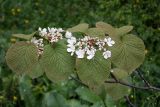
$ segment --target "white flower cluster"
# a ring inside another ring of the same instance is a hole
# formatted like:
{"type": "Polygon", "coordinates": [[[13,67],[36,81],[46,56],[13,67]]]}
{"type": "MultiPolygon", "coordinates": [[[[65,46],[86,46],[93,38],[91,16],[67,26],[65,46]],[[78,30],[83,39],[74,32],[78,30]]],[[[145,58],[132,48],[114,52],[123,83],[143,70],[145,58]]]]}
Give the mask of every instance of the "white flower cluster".
{"type": "Polygon", "coordinates": [[[59,41],[57,40],[63,39],[62,32],[63,32],[65,31],[61,28],[49,28],[49,26],[47,30],[47,28],[42,28],[44,29],[40,28],[38,29],[39,31],[39,35],[44,38],[48,40],[50,41],[48,42],[54,43],[59,41]]]}
{"type": "Polygon", "coordinates": [[[38,39],[34,37],[32,38],[31,42],[35,44],[38,49],[38,55],[40,55],[42,54],[44,49],[43,48],[44,44],[43,43],[43,39],[45,39],[49,41],[50,43],[54,43],[60,41],[58,40],[63,39],[63,33],[65,32],[65,38],[67,38],[67,52],[70,52],[72,57],[75,53],[77,56],[77,58],[84,58],[86,54],[87,55],[87,59],[92,59],[94,57],[97,50],[102,51],[103,53],[104,58],[107,59],[110,57],[111,57],[111,51],[107,50],[107,47],[114,46],[112,45],[116,43],[109,37],[103,38],[105,39],[100,39],[96,37],[85,36],[85,37],[80,39],[76,39],[72,34],[72,33],[68,31],[64,31],[62,28],[51,28],[47,27],[49,28],[40,28],[38,29],[40,37],[42,38],[38,39]]]}
{"type": "Polygon", "coordinates": [[[105,39],[100,39],[96,37],[85,36],[85,37],[81,39],[76,39],[73,35],[72,37],[72,33],[67,31],[66,32],[65,36],[67,39],[68,45],[67,52],[70,52],[72,57],[73,54],[74,56],[74,52],[77,56],[77,58],[84,58],[85,54],[87,55],[87,59],[92,59],[94,57],[97,50],[103,51],[103,55],[105,59],[109,59],[107,58],[111,57],[111,51],[107,50],[106,47],[109,46],[114,46],[112,45],[116,43],[109,37],[103,38],[105,39]]]}
{"type": "Polygon", "coordinates": [[[43,38],[38,39],[35,37],[34,36],[31,40],[31,43],[35,44],[38,49],[38,55],[41,55],[43,53],[44,47],[43,49],[44,45],[43,42],[43,38]]]}

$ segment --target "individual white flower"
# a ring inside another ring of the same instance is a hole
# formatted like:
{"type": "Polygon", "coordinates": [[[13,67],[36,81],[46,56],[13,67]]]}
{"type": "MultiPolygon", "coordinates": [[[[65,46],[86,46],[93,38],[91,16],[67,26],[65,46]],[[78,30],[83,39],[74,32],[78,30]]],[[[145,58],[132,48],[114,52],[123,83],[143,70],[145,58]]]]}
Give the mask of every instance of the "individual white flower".
{"type": "Polygon", "coordinates": [[[72,33],[68,31],[66,31],[65,36],[67,38],[71,38],[72,37],[72,33]]]}
{"type": "Polygon", "coordinates": [[[71,54],[71,56],[73,56],[75,51],[75,46],[70,44],[68,45],[66,46],[68,46],[67,51],[68,52],[72,53],[71,54]]]}
{"type": "Polygon", "coordinates": [[[114,43],[115,45],[115,41],[114,41],[109,37],[110,38],[105,38],[104,40],[108,45],[109,46],[113,46],[114,43]]]}
{"type": "Polygon", "coordinates": [[[48,27],[49,34],[50,32],[53,36],[57,30],[56,28],[50,28],[48,27]]]}
{"type": "Polygon", "coordinates": [[[78,58],[84,58],[85,52],[85,50],[81,49],[80,49],[76,50],[77,59],[78,58]]]}
{"type": "Polygon", "coordinates": [[[88,54],[87,59],[89,59],[89,60],[93,58],[95,55],[96,49],[92,48],[94,49],[89,50],[88,48],[87,53],[88,54]]]}
{"type": "Polygon", "coordinates": [[[107,59],[110,57],[111,57],[111,51],[107,50],[108,51],[104,51],[103,54],[104,58],[107,59]]]}
{"type": "Polygon", "coordinates": [[[31,40],[31,43],[37,44],[38,42],[36,38],[34,36],[31,40]]]}
{"type": "Polygon", "coordinates": [[[57,32],[63,32],[65,31],[61,28],[59,28],[58,27],[57,32]]]}
{"type": "Polygon", "coordinates": [[[72,37],[66,41],[70,44],[75,44],[76,42],[76,38],[74,37],[72,37]]]}
{"type": "Polygon", "coordinates": [[[38,28],[40,35],[41,36],[43,37],[47,35],[47,30],[48,29],[44,28],[43,29],[39,27],[39,30],[38,28]]]}

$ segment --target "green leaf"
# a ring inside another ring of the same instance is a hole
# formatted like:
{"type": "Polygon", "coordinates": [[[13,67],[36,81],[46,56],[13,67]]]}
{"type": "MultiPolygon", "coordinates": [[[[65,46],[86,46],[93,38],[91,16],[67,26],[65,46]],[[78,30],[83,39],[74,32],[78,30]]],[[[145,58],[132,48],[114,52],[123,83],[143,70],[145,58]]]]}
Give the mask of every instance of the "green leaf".
{"type": "Polygon", "coordinates": [[[35,32],[31,34],[26,35],[28,34],[14,34],[11,36],[22,39],[29,40],[33,37],[36,32],[35,32]]]}
{"type": "Polygon", "coordinates": [[[108,58],[107,60],[103,58],[103,56],[101,52],[97,51],[95,57],[93,59],[89,60],[85,58],[83,59],[77,59],[77,61],[76,66],[78,75],[81,81],[90,87],[91,89],[96,90],[97,86],[98,87],[97,85],[101,85],[107,78],[108,77],[110,72],[111,64],[110,60],[108,58]]]}
{"type": "Polygon", "coordinates": [[[67,29],[68,31],[73,32],[79,32],[83,33],[86,32],[87,28],[88,30],[89,25],[85,23],[80,23],[82,24],[79,24],[71,28],[67,29]]]}
{"type": "Polygon", "coordinates": [[[124,35],[122,38],[122,42],[118,44],[119,43],[115,43],[115,45],[109,49],[112,51],[112,55],[111,60],[116,66],[117,67],[121,69],[123,69],[127,71],[128,73],[132,73],[132,71],[139,67],[142,63],[144,61],[145,55],[145,48],[144,44],[142,40],[136,36],[131,34],[127,34],[129,35],[124,35]]]}
{"type": "Polygon", "coordinates": [[[101,101],[101,98],[94,93],[92,92],[94,91],[92,91],[87,88],[83,87],[80,87],[76,89],[76,93],[80,96],[80,98],[91,103],[95,103],[96,102],[101,101]]]}
{"type": "MultiPolygon", "coordinates": [[[[106,86],[105,87],[108,95],[110,95],[113,99],[114,100],[118,100],[122,98],[130,93],[130,88],[126,86],[116,83],[113,84],[109,83],[104,85],[106,86]]],[[[126,80],[126,78],[121,81],[123,81],[127,83],[128,81],[128,77],[126,80]]]]}
{"type": "Polygon", "coordinates": [[[90,28],[84,33],[90,36],[97,37],[105,37],[105,31],[103,29],[99,28],[90,28]]]}
{"type": "Polygon", "coordinates": [[[100,102],[95,102],[93,106],[90,107],[105,107],[104,103],[102,102],[104,101],[98,101],[100,102]]]}
{"type": "Polygon", "coordinates": [[[46,93],[44,97],[43,101],[42,105],[43,103],[43,107],[69,107],[67,104],[67,102],[65,98],[60,94],[53,92],[49,92],[47,93],[46,93]]]}
{"type": "Polygon", "coordinates": [[[63,41],[59,41],[59,42],[53,45],[46,45],[44,48],[44,52],[40,61],[42,66],[43,66],[44,69],[47,76],[50,80],[55,81],[65,80],[74,70],[75,65],[75,61],[74,57],[70,55],[67,51],[67,47],[64,43],[63,41]]]}
{"type": "Polygon", "coordinates": [[[118,36],[121,36],[130,32],[133,28],[133,26],[123,26],[119,28],[116,28],[116,32],[118,36]]]}
{"type": "Polygon", "coordinates": [[[44,71],[39,63],[37,63],[31,70],[27,72],[27,76],[28,74],[32,79],[37,78],[43,75],[44,71]]]}
{"type": "Polygon", "coordinates": [[[89,106],[82,104],[78,101],[76,100],[69,100],[68,102],[70,106],[71,107],[89,107],[89,106]]]}
{"type": "Polygon", "coordinates": [[[115,28],[111,25],[107,23],[103,22],[97,22],[96,25],[97,28],[100,28],[104,30],[106,34],[107,33],[110,37],[111,35],[111,37],[116,35],[115,30],[115,28]]]}
{"type": "Polygon", "coordinates": [[[37,53],[38,51],[35,45],[31,43],[23,42],[18,42],[14,44],[8,49],[6,56],[6,60],[7,64],[10,68],[12,70],[19,74],[26,72],[28,72],[34,68],[38,61],[38,57],[37,53]]]}
{"type": "Polygon", "coordinates": [[[116,29],[111,25],[107,23],[103,22],[97,22],[96,25],[97,28],[101,29],[106,33],[104,34],[108,34],[108,36],[109,36],[115,41],[116,41],[117,44],[120,40],[120,38],[116,33],[116,29]]]}
{"type": "Polygon", "coordinates": [[[110,97],[107,93],[105,100],[105,105],[108,107],[116,107],[115,103],[111,96],[110,97]]]}
{"type": "Polygon", "coordinates": [[[121,79],[125,78],[129,76],[128,72],[122,69],[116,68],[115,68],[111,70],[113,71],[112,72],[117,79],[121,79]]]}
{"type": "Polygon", "coordinates": [[[27,77],[29,76],[23,75],[24,76],[20,77],[19,82],[19,87],[18,87],[20,94],[22,100],[24,100],[25,106],[26,107],[35,107],[37,103],[36,104],[36,99],[34,95],[33,96],[32,87],[31,81],[32,82],[30,78],[27,77]]]}

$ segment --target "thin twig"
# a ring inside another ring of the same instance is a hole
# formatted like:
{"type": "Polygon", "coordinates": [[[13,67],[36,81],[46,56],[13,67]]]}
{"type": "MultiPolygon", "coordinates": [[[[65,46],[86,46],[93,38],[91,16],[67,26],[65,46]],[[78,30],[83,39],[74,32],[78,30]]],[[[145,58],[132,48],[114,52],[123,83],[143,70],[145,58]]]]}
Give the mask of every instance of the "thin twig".
{"type": "Polygon", "coordinates": [[[123,97],[125,98],[130,107],[136,107],[130,100],[128,96],[123,97]]]}
{"type": "Polygon", "coordinates": [[[148,82],[140,72],[139,70],[136,70],[140,78],[145,82],[146,86],[151,87],[150,83],[148,82]]]}
{"type": "Polygon", "coordinates": [[[112,78],[117,82],[119,81],[113,73],[112,72],[110,73],[112,78]]]}
{"type": "Polygon", "coordinates": [[[137,89],[149,90],[153,90],[160,91],[160,88],[155,87],[153,86],[147,87],[143,87],[137,86],[127,83],[124,82],[119,80],[118,81],[114,80],[108,80],[104,82],[107,83],[116,83],[126,86],[137,89]]]}

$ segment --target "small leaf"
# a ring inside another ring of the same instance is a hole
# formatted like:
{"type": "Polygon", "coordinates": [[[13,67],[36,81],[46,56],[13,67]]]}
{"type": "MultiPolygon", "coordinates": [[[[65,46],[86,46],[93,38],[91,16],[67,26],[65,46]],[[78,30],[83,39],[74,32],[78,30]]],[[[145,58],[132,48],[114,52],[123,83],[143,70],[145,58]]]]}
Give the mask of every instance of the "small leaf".
{"type": "Polygon", "coordinates": [[[122,69],[116,68],[112,69],[113,72],[112,72],[117,79],[122,79],[127,77],[128,76],[129,76],[128,72],[122,69]]]}
{"type": "Polygon", "coordinates": [[[107,23],[103,22],[97,22],[96,25],[97,28],[102,29],[105,33],[106,34],[109,36],[117,43],[120,41],[120,35],[119,37],[116,33],[116,29],[111,25],[107,23]]]}
{"type": "Polygon", "coordinates": [[[90,107],[105,107],[104,102],[102,101],[98,101],[100,102],[96,102],[93,104],[94,105],[90,107]]]}
{"type": "Polygon", "coordinates": [[[107,23],[103,22],[97,22],[96,25],[97,28],[100,28],[104,30],[106,34],[107,33],[110,37],[111,35],[111,37],[116,35],[115,30],[115,28],[111,25],[107,23]]]}
{"type": "Polygon", "coordinates": [[[80,96],[80,98],[91,103],[95,103],[96,102],[101,101],[101,98],[94,93],[90,90],[88,88],[82,87],[80,87],[76,89],[76,93],[80,96]]]}
{"type": "Polygon", "coordinates": [[[43,107],[69,107],[69,105],[68,105],[66,100],[62,95],[51,91],[51,92],[46,93],[44,97],[43,101],[42,105],[43,103],[43,107]]]}
{"type": "Polygon", "coordinates": [[[11,69],[12,70],[19,74],[30,71],[31,70],[34,68],[38,61],[38,57],[37,52],[38,51],[35,45],[30,43],[24,42],[18,42],[14,44],[8,49],[6,56],[6,61],[8,65],[11,69]]]}
{"type": "Polygon", "coordinates": [[[123,26],[121,27],[116,29],[116,32],[118,36],[121,36],[130,32],[133,28],[133,26],[123,26]]]}
{"type": "Polygon", "coordinates": [[[84,104],[81,104],[80,101],[74,100],[69,100],[68,102],[70,107],[90,107],[84,104]]]}
{"type": "Polygon", "coordinates": [[[84,33],[90,36],[97,37],[105,37],[105,33],[103,29],[99,28],[90,28],[84,33]]]}
{"type": "Polygon", "coordinates": [[[79,32],[83,33],[86,32],[87,28],[88,30],[89,25],[85,23],[80,23],[82,24],[79,24],[71,28],[67,29],[68,31],[73,32],[79,32]]]}
{"type": "Polygon", "coordinates": [[[44,47],[44,52],[40,61],[42,66],[43,66],[43,67],[48,78],[53,81],[57,80],[58,81],[67,79],[70,74],[74,71],[75,64],[75,60],[74,57],[69,54],[66,50],[67,50],[67,46],[62,42],[64,41],[60,41],[57,43],[53,45],[55,46],[47,45],[44,47]]]}
{"type": "Polygon", "coordinates": [[[26,35],[27,34],[14,34],[11,36],[18,38],[28,40],[32,38],[36,32],[34,32],[34,33],[26,35]]]}
{"type": "Polygon", "coordinates": [[[28,76],[24,75],[19,78],[19,83],[18,88],[20,93],[21,99],[22,100],[24,100],[25,106],[26,107],[35,107],[37,105],[36,101],[36,97],[35,97],[33,92],[32,91],[32,85],[31,80],[28,76]]]}
{"type": "Polygon", "coordinates": [[[107,78],[108,77],[110,72],[111,64],[110,60],[108,58],[107,60],[103,58],[102,53],[97,51],[96,54],[93,59],[89,60],[85,58],[83,59],[77,59],[77,61],[76,66],[78,75],[80,79],[84,83],[90,87],[91,89],[95,90],[96,87],[97,89],[97,85],[101,85],[107,78]]]}
{"type": "Polygon", "coordinates": [[[145,54],[145,48],[144,44],[142,40],[136,36],[131,34],[127,34],[129,35],[124,35],[122,38],[122,43],[118,44],[119,43],[115,43],[115,45],[109,49],[112,51],[112,55],[111,60],[116,66],[116,67],[126,70],[129,74],[142,64],[143,60],[144,62],[145,54]]]}
{"type": "MultiPolygon", "coordinates": [[[[114,100],[118,100],[122,98],[130,93],[130,88],[126,86],[116,83],[113,84],[109,83],[105,85],[108,96],[109,94],[113,99],[114,100]]],[[[122,80],[125,82],[129,81],[128,80],[128,77],[126,80],[126,78],[122,80]]]]}

